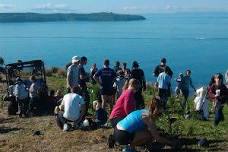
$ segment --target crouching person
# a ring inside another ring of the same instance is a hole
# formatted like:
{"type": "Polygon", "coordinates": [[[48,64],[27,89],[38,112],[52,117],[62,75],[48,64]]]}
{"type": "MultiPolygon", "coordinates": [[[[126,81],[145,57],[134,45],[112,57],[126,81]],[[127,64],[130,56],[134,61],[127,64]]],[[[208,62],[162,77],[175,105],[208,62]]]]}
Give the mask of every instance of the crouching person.
{"type": "Polygon", "coordinates": [[[66,94],[63,98],[62,102],[60,106],[56,107],[55,111],[57,124],[63,131],[68,131],[71,127],[71,125],[69,124],[73,123],[74,127],[76,127],[82,122],[84,117],[85,117],[86,111],[85,101],[84,101],[83,97],[79,95],[80,88],[79,87],[75,87],[71,89],[71,93],[66,94]]]}
{"type": "Polygon", "coordinates": [[[150,110],[143,109],[141,110],[137,110],[133,112],[128,115],[116,125],[114,132],[114,135],[115,141],[121,145],[127,145],[125,151],[134,151],[134,147],[143,145],[148,144],[148,142],[156,141],[162,143],[170,145],[174,145],[174,143],[160,136],[158,131],[156,130],[155,121],[161,111],[160,109],[162,109],[162,104],[160,107],[159,103],[160,104],[157,99],[154,99],[151,104],[150,106],[150,110]]]}

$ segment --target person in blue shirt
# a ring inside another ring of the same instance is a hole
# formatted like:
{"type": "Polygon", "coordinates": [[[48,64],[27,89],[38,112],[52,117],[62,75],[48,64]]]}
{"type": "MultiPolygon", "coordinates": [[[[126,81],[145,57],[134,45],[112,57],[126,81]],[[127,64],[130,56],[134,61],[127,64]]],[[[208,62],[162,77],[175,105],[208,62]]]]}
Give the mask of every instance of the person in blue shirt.
{"type": "Polygon", "coordinates": [[[134,111],[128,115],[116,125],[114,132],[114,137],[116,142],[117,142],[121,145],[130,145],[131,150],[132,149],[136,146],[142,145],[155,140],[161,143],[167,144],[170,145],[174,145],[175,143],[168,140],[167,139],[160,136],[158,131],[156,130],[155,121],[158,117],[162,111],[162,106],[159,101],[160,99],[161,98],[157,97],[152,100],[151,106],[150,104],[149,110],[143,109],[134,111]]]}
{"type": "Polygon", "coordinates": [[[171,84],[171,77],[168,73],[168,71],[169,71],[167,67],[164,70],[164,72],[160,73],[158,77],[157,78],[157,85],[159,93],[159,98],[160,96],[162,103],[163,101],[164,110],[166,107],[169,95],[169,91],[171,84]]]}
{"type": "Polygon", "coordinates": [[[104,62],[104,67],[96,72],[94,76],[94,78],[98,83],[100,86],[100,90],[102,101],[102,108],[104,109],[106,108],[106,104],[109,104],[111,110],[114,104],[113,97],[114,96],[113,85],[115,81],[116,76],[116,72],[112,69],[109,66],[110,63],[108,59],[107,58],[104,62]]]}

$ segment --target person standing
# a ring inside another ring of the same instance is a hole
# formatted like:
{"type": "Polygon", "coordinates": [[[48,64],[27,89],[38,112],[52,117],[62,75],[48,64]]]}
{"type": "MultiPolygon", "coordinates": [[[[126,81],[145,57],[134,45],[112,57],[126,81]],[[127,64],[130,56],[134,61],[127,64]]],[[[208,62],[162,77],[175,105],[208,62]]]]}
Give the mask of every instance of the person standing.
{"type": "Polygon", "coordinates": [[[160,73],[164,72],[167,67],[167,72],[168,70],[167,74],[172,78],[173,74],[173,72],[169,66],[168,67],[166,58],[162,58],[160,64],[161,65],[157,65],[154,70],[153,75],[156,77],[158,77],[160,73]]]}
{"type": "Polygon", "coordinates": [[[94,86],[96,83],[96,79],[95,81],[93,77],[94,75],[98,70],[97,65],[96,67],[96,63],[94,63],[91,68],[90,71],[90,76],[91,82],[94,86]]]}
{"type": "Polygon", "coordinates": [[[116,73],[120,70],[122,70],[120,66],[120,62],[118,61],[116,61],[116,63],[114,67],[115,68],[113,68],[116,73]]]}
{"type": "Polygon", "coordinates": [[[214,76],[214,82],[209,89],[208,95],[211,100],[215,103],[215,115],[214,126],[217,126],[220,122],[224,120],[224,117],[223,110],[225,102],[228,100],[228,90],[224,84],[223,75],[219,73],[214,76]]]}
{"type": "MultiPolygon", "coordinates": [[[[172,79],[173,73],[173,72],[169,66],[168,67],[166,58],[162,58],[160,64],[161,65],[157,65],[154,70],[153,74],[156,78],[160,75],[159,74],[165,71],[165,69],[167,69],[167,73],[172,79]]],[[[169,84],[168,91],[168,95],[170,98],[171,94],[171,84],[169,84]]]]}
{"type": "Polygon", "coordinates": [[[104,67],[96,72],[94,76],[94,78],[98,83],[100,86],[100,90],[102,101],[102,108],[105,109],[106,109],[106,104],[109,104],[110,108],[110,112],[112,108],[114,103],[113,98],[113,85],[115,81],[116,75],[115,71],[109,67],[110,62],[109,61],[107,58],[104,62],[104,67]]]}
{"type": "Polygon", "coordinates": [[[127,63],[125,61],[122,66],[122,71],[124,72],[125,76],[125,78],[129,78],[130,76],[130,70],[131,69],[127,68],[127,63]]]}
{"type": "Polygon", "coordinates": [[[87,84],[85,83],[89,81],[89,76],[86,72],[84,68],[84,67],[87,63],[87,58],[83,56],[84,57],[81,57],[79,65],[79,80],[78,84],[79,84],[81,90],[81,94],[84,99],[86,103],[86,111],[88,111],[90,98],[89,93],[87,89],[87,84]]]}
{"type": "Polygon", "coordinates": [[[67,69],[67,88],[69,93],[71,89],[79,85],[79,66],[78,68],[79,62],[81,58],[77,56],[73,56],[75,57],[72,57],[72,63],[67,69]]]}
{"type": "Polygon", "coordinates": [[[29,106],[29,113],[32,114],[39,114],[41,111],[40,103],[38,102],[40,102],[40,98],[39,94],[40,86],[37,82],[36,78],[34,75],[30,77],[30,80],[32,83],[29,89],[29,95],[30,99],[29,106]]]}
{"type": "Polygon", "coordinates": [[[184,99],[182,103],[182,107],[187,110],[186,112],[188,113],[189,112],[188,109],[188,104],[187,100],[188,102],[189,93],[189,89],[190,87],[194,89],[194,92],[196,92],[196,90],[193,84],[191,77],[191,70],[186,70],[185,75],[182,79],[182,83],[181,84],[180,89],[184,97],[184,99]]]}
{"type": "Polygon", "coordinates": [[[136,105],[137,109],[143,109],[145,106],[144,100],[142,95],[142,91],[145,91],[146,89],[146,82],[144,72],[143,70],[139,68],[139,65],[137,61],[134,61],[132,65],[131,76],[131,78],[133,78],[139,81],[140,85],[140,86],[136,93],[135,92],[135,97],[137,102],[136,105]]]}
{"type": "Polygon", "coordinates": [[[27,115],[28,107],[28,91],[25,85],[22,80],[18,77],[16,78],[16,82],[14,90],[14,95],[16,98],[16,100],[18,104],[18,112],[20,117],[24,116],[22,115],[26,116],[27,115]]]}
{"type": "Polygon", "coordinates": [[[164,70],[164,72],[160,73],[157,78],[157,84],[159,96],[162,102],[164,110],[165,108],[166,110],[166,107],[169,95],[169,87],[171,83],[171,79],[170,75],[168,75],[169,68],[168,70],[167,66],[164,70]]]}

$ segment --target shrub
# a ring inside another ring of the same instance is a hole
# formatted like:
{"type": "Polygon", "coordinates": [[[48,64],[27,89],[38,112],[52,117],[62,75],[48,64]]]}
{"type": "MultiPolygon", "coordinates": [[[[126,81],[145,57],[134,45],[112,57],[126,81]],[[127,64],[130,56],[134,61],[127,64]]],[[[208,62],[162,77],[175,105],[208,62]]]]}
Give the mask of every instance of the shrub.
{"type": "Polygon", "coordinates": [[[60,68],[54,67],[51,68],[52,73],[58,73],[59,69],[60,68]]]}
{"type": "Polygon", "coordinates": [[[46,72],[46,76],[48,76],[49,77],[53,75],[51,74],[53,74],[51,69],[47,69],[46,72]]]}
{"type": "Polygon", "coordinates": [[[65,77],[66,75],[66,73],[64,69],[58,69],[57,74],[57,75],[61,77],[65,77]]]}

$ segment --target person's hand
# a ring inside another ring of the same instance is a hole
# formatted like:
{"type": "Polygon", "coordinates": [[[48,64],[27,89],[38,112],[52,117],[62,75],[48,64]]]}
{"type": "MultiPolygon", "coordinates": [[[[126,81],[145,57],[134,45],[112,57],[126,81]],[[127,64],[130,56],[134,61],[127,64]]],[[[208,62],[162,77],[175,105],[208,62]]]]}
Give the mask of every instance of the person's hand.
{"type": "Polygon", "coordinates": [[[57,105],[54,110],[54,114],[58,115],[57,114],[59,113],[60,109],[57,105]]]}

